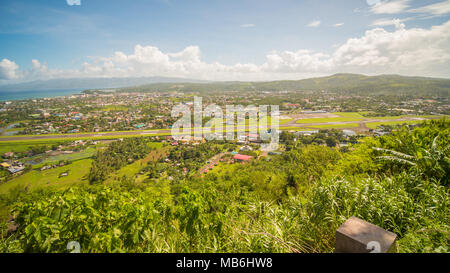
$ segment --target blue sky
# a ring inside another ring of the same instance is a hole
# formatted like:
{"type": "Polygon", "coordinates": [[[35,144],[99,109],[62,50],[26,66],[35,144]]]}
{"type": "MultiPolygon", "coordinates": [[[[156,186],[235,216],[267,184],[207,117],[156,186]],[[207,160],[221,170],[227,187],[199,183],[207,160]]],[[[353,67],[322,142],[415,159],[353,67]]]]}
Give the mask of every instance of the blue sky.
{"type": "Polygon", "coordinates": [[[247,0],[135,0],[125,1],[81,0],[79,5],[68,5],[77,0],[28,1],[18,0],[10,1],[2,0],[0,12],[0,84],[40,79],[93,76],[97,77],[122,76],[172,76],[218,80],[252,80],[293,79],[339,72],[362,72],[368,74],[391,73],[431,76],[450,77],[449,65],[450,60],[449,39],[450,1],[425,1],[403,0],[380,1],[374,0],[295,0],[289,1],[247,0]],[[423,55],[423,62],[415,61],[417,54],[423,55]],[[378,28],[386,32],[368,33],[378,28]],[[383,44],[374,40],[387,39],[383,44]]]}

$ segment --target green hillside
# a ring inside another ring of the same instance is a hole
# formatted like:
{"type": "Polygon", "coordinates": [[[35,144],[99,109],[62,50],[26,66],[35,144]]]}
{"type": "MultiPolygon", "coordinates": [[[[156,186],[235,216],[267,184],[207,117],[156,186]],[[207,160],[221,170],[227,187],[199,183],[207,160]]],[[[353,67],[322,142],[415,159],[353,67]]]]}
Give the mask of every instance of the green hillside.
{"type": "Polygon", "coordinates": [[[343,93],[356,94],[381,94],[432,95],[446,97],[449,95],[450,85],[450,79],[446,79],[419,77],[409,77],[393,75],[368,76],[356,74],[336,74],[331,76],[293,81],[250,82],[226,82],[204,83],[159,83],[119,89],[122,91],[146,92],[165,91],[169,90],[185,92],[208,92],[212,93],[216,92],[233,91],[280,91],[284,90],[291,91],[320,91],[324,90],[343,93]]]}

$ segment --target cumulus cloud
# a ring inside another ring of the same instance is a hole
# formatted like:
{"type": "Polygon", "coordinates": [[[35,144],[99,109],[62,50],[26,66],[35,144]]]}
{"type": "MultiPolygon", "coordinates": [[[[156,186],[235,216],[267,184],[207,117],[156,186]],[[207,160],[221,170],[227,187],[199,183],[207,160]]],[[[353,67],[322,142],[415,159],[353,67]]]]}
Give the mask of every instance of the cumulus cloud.
{"type": "Polygon", "coordinates": [[[394,19],[390,19],[382,18],[383,19],[378,19],[372,22],[371,25],[372,26],[389,26],[393,25],[397,28],[399,29],[401,28],[405,28],[405,25],[402,23],[404,22],[408,20],[409,19],[397,19],[399,18],[394,19]]]}
{"type": "Polygon", "coordinates": [[[377,28],[367,31],[363,37],[359,38],[350,39],[343,45],[336,50],[333,56],[334,64],[344,68],[359,69],[359,71],[369,71],[373,73],[379,73],[385,71],[385,73],[393,73],[416,74],[429,75],[433,73],[438,74],[441,76],[445,75],[449,76],[450,53],[448,49],[450,46],[450,20],[442,25],[438,26],[434,26],[429,29],[415,28],[409,29],[399,28],[392,32],[390,32],[382,28],[377,28]]]}
{"type": "Polygon", "coordinates": [[[34,70],[38,70],[41,66],[40,62],[38,60],[34,59],[32,61],[32,69],[34,70]]]}
{"type": "Polygon", "coordinates": [[[18,72],[19,74],[19,66],[13,61],[11,61],[7,59],[3,59],[0,63],[0,80],[10,80],[15,79],[19,77],[18,72]]]}
{"type": "Polygon", "coordinates": [[[200,47],[196,46],[190,46],[178,52],[164,52],[159,48],[152,46],[136,45],[132,53],[128,54],[120,51],[116,52],[110,56],[83,63],[79,69],[69,70],[60,70],[50,69],[44,64],[37,60],[32,60],[32,69],[20,71],[17,65],[12,61],[4,59],[0,62],[0,79],[6,80],[17,79],[25,80],[59,78],[92,77],[142,77],[155,76],[178,77],[208,80],[258,80],[295,79],[341,72],[363,73],[368,74],[393,73],[413,75],[450,77],[450,21],[430,28],[405,28],[400,19],[387,19],[383,21],[373,22],[374,28],[366,31],[362,36],[349,39],[341,45],[334,47],[333,52],[319,52],[311,50],[302,49],[294,51],[274,51],[267,54],[265,61],[260,64],[246,63],[239,63],[232,65],[226,65],[216,62],[208,63],[202,60],[200,47]],[[390,25],[398,26],[390,32],[382,27],[390,25]]]}
{"type": "Polygon", "coordinates": [[[310,27],[316,27],[320,26],[321,22],[320,20],[317,20],[313,21],[306,26],[310,27]]]}
{"type": "Polygon", "coordinates": [[[376,14],[394,14],[402,12],[408,8],[410,0],[395,0],[393,1],[382,1],[377,3],[370,8],[371,12],[375,13],[376,14]]]}

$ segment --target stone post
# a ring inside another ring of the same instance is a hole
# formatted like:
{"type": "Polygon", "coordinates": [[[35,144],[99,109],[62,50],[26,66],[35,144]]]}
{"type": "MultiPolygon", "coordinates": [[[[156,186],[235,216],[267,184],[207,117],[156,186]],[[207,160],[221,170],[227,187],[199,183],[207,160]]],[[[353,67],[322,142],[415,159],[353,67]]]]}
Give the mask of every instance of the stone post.
{"type": "Polygon", "coordinates": [[[396,250],[395,242],[397,235],[356,217],[350,217],[347,221],[340,226],[336,232],[336,236],[335,253],[382,253],[395,252],[396,250]]]}

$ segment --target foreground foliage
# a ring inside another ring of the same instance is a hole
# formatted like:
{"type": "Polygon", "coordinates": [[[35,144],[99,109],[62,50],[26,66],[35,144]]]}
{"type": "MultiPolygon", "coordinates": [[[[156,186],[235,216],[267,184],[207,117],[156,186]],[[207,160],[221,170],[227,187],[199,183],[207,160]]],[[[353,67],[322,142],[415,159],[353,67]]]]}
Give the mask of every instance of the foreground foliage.
{"type": "Polygon", "coordinates": [[[350,216],[357,216],[399,235],[398,248],[400,252],[449,252],[449,194],[447,181],[448,173],[448,149],[449,121],[431,121],[415,129],[403,128],[392,135],[374,139],[367,139],[361,144],[354,145],[346,152],[324,146],[291,144],[283,155],[272,156],[271,160],[261,159],[248,164],[224,165],[204,177],[196,176],[170,180],[165,175],[147,184],[126,183],[110,185],[96,184],[73,188],[65,191],[43,191],[16,195],[4,201],[11,205],[19,228],[10,236],[5,236],[0,243],[0,252],[67,252],[67,243],[74,240],[80,243],[82,252],[332,252],[334,248],[334,235],[337,228],[350,216]],[[409,159],[413,164],[406,164],[401,160],[385,160],[402,154],[414,157],[409,159]]]}

